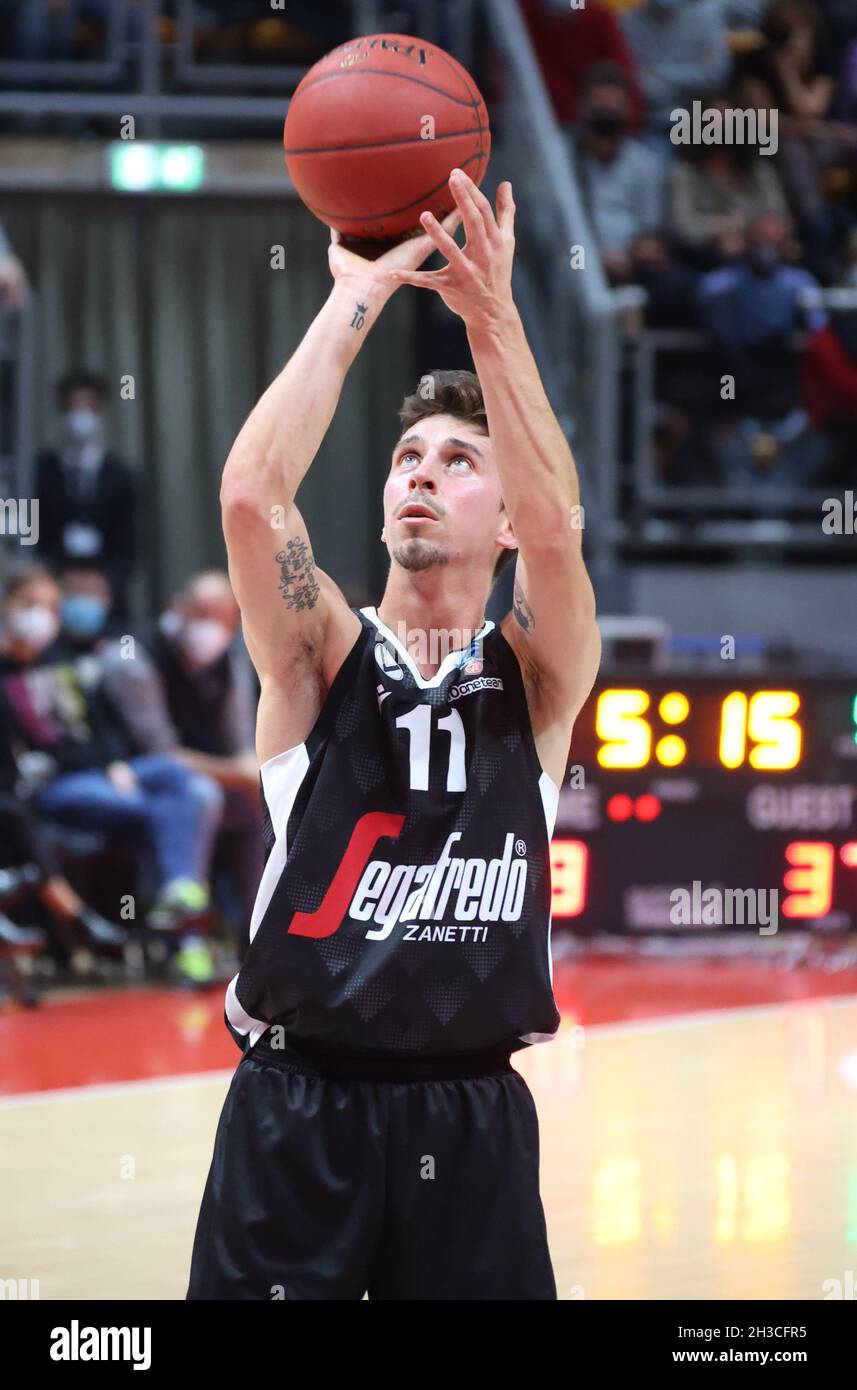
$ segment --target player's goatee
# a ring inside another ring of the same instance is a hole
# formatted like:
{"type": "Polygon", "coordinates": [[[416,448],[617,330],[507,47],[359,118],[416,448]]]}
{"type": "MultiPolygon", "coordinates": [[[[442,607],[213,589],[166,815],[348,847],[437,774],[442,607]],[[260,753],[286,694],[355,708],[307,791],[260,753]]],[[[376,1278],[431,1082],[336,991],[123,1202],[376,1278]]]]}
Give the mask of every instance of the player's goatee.
{"type": "Polygon", "coordinates": [[[393,552],[393,558],[405,569],[411,571],[420,571],[436,565],[445,565],[448,561],[447,553],[435,545],[427,543],[419,538],[414,538],[396,547],[393,552]]]}

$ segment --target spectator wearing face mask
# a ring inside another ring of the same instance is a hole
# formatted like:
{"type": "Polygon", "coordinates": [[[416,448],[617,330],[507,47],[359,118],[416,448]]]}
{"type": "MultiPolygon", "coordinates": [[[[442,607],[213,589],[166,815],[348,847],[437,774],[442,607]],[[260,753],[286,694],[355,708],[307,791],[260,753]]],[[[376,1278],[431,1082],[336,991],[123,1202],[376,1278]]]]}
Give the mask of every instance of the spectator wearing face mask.
{"type": "Polygon", "coordinates": [[[661,224],[663,209],[663,176],[657,159],[628,133],[632,98],[628,79],[623,69],[612,63],[598,63],[587,71],[579,127],[572,135],[571,148],[581,190],[606,275],[613,284],[628,280],[632,272],[631,246],[639,234],[661,224]]]}
{"type": "Polygon", "coordinates": [[[8,582],[0,611],[3,639],[0,661],[0,749],[7,769],[30,780],[31,804],[46,820],[150,846],[157,877],[157,899],[148,917],[152,926],[173,929],[184,919],[203,912],[208,904],[207,873],[212,835],[208,782],[168,756],[138,756],[127,728],[103,688],[99,662],[72,661],[56,639],[60,629],[61,589],[47,570],[35,569],[8,582]]]}
{"type": "MultiPolygon", "coordinates": [[[[50,915],[59,945],[69,953],[83,942],[98,949],[119,947],[127,940],[125,930],[112,924],[86,904],[61,871],[54,850],[24,794],[27,788],[46,768],[24,743],[13,741],[8,723],[0,743],[0,905],[26,891],[34,892],[50,915]]],[[[34,654],[48,657],[55,651],[57,587],[48,572],[35,569],[24,578],[8,583],[4,605],[0,657],[0,709],[9,692],[5,690],[6,676],[18,674],[19,660],[34,654]]],[[[0,911],[0,940],[15,941],[16,932],[4,914],[0,911]]]]}
{"type": "Polygon", "coordinates": [[[121,625],[110,616],[113,607],[111,586],[105,573],[96,567],[76,564],[65,569],[59,577],[62,593],[60,616],[61,624],[60,639],[73,656],[97,653],[108,639],[117,636],[121,625]]]}
{"type": "Polygon", "coordinates": [[[808,0],[775,0],[765,11],[761,27],[764,44],[741,58],[740,67],[747,105],[778,112],[779,149],[776,157],[779,172],[806,247],[807,261],[816,275],[826,282],[834,280],[839,270],[841,241],[854,222],[851,212],[827,195],[825,172],[829,168],[854,169],[857,134],[852,123],[833,120],[838,58],[831,52],[820,8],[808,0]]]}
{"type": "Polygon", "coordinates": [[[60,417],[60,437],[57,447],[42,453],[37,464],[37,492],[40,503],[38,555],[55,571],[86,562],[103,570],[112,588],[114,615],[127,617],[127,589],[136,558],[135,489],[131,470],[109,450],[106,415],[107,388],[103,379],[87,372],[71,372],[59,382],[57,392],[60,417]]]}
{"type": "Polygon", "coordinates": [[[240,612],[227,576],[217,571],[200,574],[177,596],[158,624],[137,642],[133,659],[128,659],[115,644],[104,653],[106,688],[122,710],[140,748],[179,758],[188,768],[204,776],[215,790],[212,803],[219,815],[219,829],[228,835],[232,866],[237,877],[243,920],[238,947],[242,948],[264,862],[258,764],[255,752],[256,683],[240,635],[240,612]]]}

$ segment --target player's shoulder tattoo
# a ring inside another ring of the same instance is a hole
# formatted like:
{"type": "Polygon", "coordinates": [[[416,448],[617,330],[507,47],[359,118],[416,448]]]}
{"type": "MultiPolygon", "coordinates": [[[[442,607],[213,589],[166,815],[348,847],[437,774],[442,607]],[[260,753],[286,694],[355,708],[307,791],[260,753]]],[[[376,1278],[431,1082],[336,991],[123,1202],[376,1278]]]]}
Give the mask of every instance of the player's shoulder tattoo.
{"type": "Polygon", "coordinates": [[[532,631],[535,625],[534,615],[518,580],[516,578],[514,586],[513,611],[516,621],[526,631],[532,631]]]}
{"type": "Polygon", "coordinates": [[[310,548],[300,536],[287,540],[285,548],[277,553],[276,561],[280,566],[280,576],[278,587],[290,609],[300,610],[314,608],[320,596],[320,586],[316,577],[314,557],[310,548]]]}

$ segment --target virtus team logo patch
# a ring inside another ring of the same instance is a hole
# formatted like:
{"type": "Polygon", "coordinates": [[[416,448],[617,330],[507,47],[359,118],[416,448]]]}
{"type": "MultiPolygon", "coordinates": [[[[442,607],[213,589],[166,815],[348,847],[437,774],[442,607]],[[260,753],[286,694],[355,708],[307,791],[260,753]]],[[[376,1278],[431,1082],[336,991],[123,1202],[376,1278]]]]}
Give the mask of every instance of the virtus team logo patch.
{"type": "Polygon", "coordinates": [[[398,657],[382,638],[375,642],[375,659],[381,670],[393,679],[401,680],[404,674],[398,657]]]}

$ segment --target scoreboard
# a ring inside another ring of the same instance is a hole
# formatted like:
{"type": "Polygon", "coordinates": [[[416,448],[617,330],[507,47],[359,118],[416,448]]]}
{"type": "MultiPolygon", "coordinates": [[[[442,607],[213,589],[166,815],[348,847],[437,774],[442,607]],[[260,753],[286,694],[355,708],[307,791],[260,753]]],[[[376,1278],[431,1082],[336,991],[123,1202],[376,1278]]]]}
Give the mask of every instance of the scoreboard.
{"type": "Polygon", "coordinates": [[[770,934],[782,928],[809,927],[821,931],[857,931],[857,676],[728,678],[697,674],[632,676],[624,669],[620,679],[603,673],[576,722],[551,847],[554,923],[584,934],[665,932],[683,934],[735,929],[770,934]]]}

